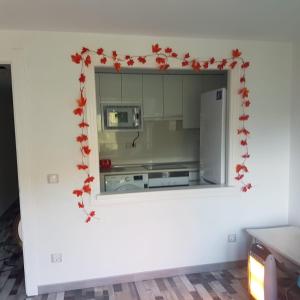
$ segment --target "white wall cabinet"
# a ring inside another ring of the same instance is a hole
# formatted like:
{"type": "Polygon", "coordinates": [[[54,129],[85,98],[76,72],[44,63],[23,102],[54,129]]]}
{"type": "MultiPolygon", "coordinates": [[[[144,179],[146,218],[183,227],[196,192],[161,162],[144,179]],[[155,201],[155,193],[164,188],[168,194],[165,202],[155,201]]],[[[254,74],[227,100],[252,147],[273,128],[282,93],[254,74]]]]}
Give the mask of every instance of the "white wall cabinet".
{"type": "Polygon", "coordinates": [[[122,96],[122,102],[127,103],[141,103],[142,101],[142,75],[140,74],[122,74],[121,92],[122,96]]]}
{"type": "Polygon", "coordinates": [[[169,119],[182,119],[183,112],[182,89],[182,81],[183,79],[181,75],[163,75],[163,87],[164,93],[163,97],[164,105],[164,118],[169,119]]]}
{"type": "Polygon", "coordinates": [[[199,128],[200,124],[200,101],[202,90],[202,79],[201,81],[202,76],[194,75],[183,76],[183,128],[199,128]]]}
{"type": "Polygon", "coordinates": [[[121,74],[100,73],[100,101],[103,102],[121,102],[121,74]]]}
{"type": "Polygon", "coordinates": [[[164,109],[163,108],[163,80],[162,75],[152,75],[146,74],[148,75],[143,75],[143,108],[144,118],[162,118],[164,109]]]}
{"type": "Polygon", "coordinates": [[[226,82],[226,76],[222,74],[206,75],[205,73],[202,77],[202,92],[206,92],[212,90],[220,88],[226,88],[227,83],[226,82]]]}

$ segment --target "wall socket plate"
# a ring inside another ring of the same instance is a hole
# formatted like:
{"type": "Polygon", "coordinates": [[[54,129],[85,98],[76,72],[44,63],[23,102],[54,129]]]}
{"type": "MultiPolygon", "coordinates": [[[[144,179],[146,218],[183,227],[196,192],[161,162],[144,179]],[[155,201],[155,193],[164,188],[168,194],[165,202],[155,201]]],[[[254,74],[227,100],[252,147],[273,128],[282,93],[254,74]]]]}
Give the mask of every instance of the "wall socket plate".
{"type": "Polygon", "coordinates": [[[236,243],[237,239],[237,235],[235,233],[233,234],[229,234],[228,237],[228,242],[231,243],[236,243]]]}
{"type": "Polygon", "coordinates": [[[62,254],[60,253],[53,253],[50,255],[51,263],[62,263],[62,254]]]}

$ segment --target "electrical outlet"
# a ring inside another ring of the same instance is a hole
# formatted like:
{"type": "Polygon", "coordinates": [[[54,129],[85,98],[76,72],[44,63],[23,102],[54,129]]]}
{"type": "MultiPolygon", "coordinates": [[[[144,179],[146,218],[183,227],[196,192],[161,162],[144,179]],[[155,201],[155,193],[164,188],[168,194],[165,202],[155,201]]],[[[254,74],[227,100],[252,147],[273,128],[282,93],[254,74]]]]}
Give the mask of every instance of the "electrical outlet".
{"type": "Polygon", "coordinates": [[[48,184],[55,184],[59,183],[59,178],[58,174],[47,174],[47,180],[48,184]]]}
{"type": "Polygon", "coordinates": [[[62,263],[62,254],[60,253],[52,253],[50,257],[51,257],[51,263],[62,263]]]}
{"type": "Polygon", "coordinates": [[[236,243],[237,239],[237,237],[235,233],[233,234],[229,234],[228,237],[228,242],[231,243],[236,243]]]}

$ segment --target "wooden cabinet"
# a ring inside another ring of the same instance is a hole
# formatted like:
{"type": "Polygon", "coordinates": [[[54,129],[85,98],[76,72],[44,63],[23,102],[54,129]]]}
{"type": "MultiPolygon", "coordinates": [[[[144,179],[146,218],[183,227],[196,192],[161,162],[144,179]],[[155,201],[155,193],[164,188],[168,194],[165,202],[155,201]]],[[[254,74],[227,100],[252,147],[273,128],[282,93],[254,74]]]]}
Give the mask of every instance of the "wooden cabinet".
{"type": "Polygon", "coordinates": [[[121,74],[100,73],[100,101],[103,102],[121,102],[121,74]]]}
{"type": "Polygon", "coordinates": [[[200,124],[200,102],[202,90],[202,83],[201,76],[197,75],[187,75],[183,77],[183,128],[199,128],[200,124]]]}
{"type": "Polygon", "coordinates": [[[183,110],[182,104],[183,106],[182,99],[182,80],[183,80],[181,75],[163,75],[163,88],[164,92],[163,96],[164,110],[164,118],[169,119],[182,119],[182,108],[183,110]]]}
{"type": "Polygon", "coordinates": [[[146,74],[144,75],[143,76],[143,109],[144,117],[147,118],[162,118],[163,116],[163,82],[162,75],[146,74]]]}
{"type": "Polygon", "coordinates": [[[122,96],[122,102],[127,103],[141,103],[142,101],[142,75],[140,74],[122,74],[121,92],[122,96]]]}

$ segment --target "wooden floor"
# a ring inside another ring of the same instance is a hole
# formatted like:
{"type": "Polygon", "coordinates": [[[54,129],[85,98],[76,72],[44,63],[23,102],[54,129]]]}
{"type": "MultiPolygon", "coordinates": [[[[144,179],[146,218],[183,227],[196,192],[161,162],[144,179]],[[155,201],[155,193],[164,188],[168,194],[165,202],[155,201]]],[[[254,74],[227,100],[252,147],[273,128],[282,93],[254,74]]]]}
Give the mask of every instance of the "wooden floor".
{"type": "Polygon", "coordinates": [[[246,273],[244,269],[237,269],[233,270],[223,271],[208,273],[201,273],[149,280],[125,283],[79,290],[70,291],[28,298],[26,299],[39,300],[49,299],[54,300],[60,300],[64,299],[69,300],[86,300],[90,299],[101,300],[203,300],[213,300],[228,299],[243,300],[249,299],[245,288],[246,282],[246,273]]]}
{"type": "Polygon", "coordinates": [[[39,300],[131,300],[224,300],[231,299],[240,300],[249,299],[247,293],[247,288],[246,269],[225,270],[217,272],[189,274],[179,276],[142,281],[132,282],[85,289],[81,289],[57,293],[41,295],[33,297],[26,297],[24,283],[24,276],[22,260],[22,253],[15,242],[11,233],[11,229],[13,225],[13,217],[17,212],[17,207],[10,211],[10,212],[0,219],[0,300],[24,300],[26,299],[39,300]]]}

